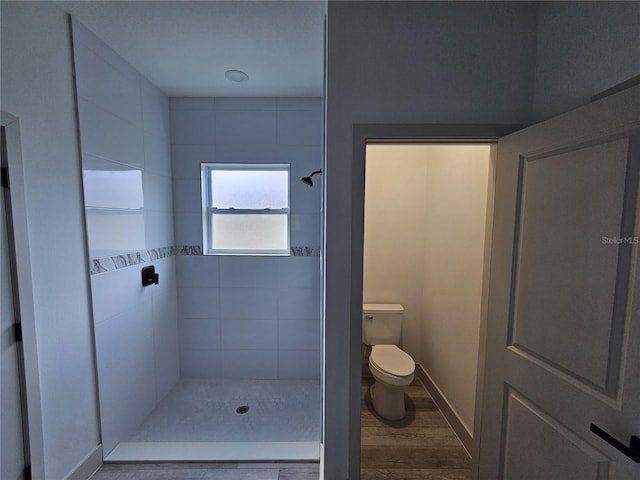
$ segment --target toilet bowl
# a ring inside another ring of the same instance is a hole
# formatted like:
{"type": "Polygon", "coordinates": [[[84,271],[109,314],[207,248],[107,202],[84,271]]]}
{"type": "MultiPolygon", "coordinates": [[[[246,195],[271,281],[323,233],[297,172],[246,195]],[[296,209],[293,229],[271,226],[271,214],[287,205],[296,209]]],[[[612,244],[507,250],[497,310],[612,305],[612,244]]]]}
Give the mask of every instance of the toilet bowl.
{"type": "Polygon", "coordinates": [[[404,390],[414,379],[415,363],[411,357],[395,345],[373,345],[369,360],[369,368],[375,380],[374,384],[371,388],[371,397],[375,411],[382,417],[389,420],[398,420],[403,419],[406,413],[404,397],[404,390]]]}

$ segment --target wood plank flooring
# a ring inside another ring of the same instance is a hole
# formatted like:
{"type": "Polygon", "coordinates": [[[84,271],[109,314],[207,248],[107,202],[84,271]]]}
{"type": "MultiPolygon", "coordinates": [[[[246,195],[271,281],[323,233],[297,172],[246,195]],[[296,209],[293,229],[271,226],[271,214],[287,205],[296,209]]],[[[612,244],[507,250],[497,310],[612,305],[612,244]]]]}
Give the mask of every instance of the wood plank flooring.
{"type": "Polygon", "coordinates": [[[272,463],[124,463],[104,464],[89,480],[319,480],[319,463],[290,463],[274,462],[272,463]]]}
{"type": "Polygon", "coordinates": [[[471,480],[470,458],[463,446],[427,392],[417,378],[406,390],[407,417],[399,421],[384,420],[375,413],[371,401],[369,389],[374,380],[364,378],[362,385],[361,432],[361,480],[471,480]]]}

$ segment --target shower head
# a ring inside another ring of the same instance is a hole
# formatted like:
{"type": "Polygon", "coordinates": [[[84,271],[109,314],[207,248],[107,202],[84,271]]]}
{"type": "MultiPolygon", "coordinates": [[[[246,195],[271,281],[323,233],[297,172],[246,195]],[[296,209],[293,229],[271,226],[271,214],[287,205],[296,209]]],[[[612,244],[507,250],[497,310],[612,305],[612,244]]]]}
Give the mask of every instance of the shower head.
{"type": "Polygon", "coordinates": [[[301,180],[302,182],[311,187],[314,185],[312,179],[313,176],[317,174],[322,174],[322,170],[321,169],[311,173],[310,175],[306,177],[302,177],[301,180]]]}

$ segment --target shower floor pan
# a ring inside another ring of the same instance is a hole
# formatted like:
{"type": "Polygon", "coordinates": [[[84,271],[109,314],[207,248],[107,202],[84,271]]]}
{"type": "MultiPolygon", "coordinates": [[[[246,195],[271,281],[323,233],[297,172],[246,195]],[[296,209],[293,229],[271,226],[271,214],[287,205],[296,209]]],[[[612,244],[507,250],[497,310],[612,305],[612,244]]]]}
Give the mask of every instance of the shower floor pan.
{"type": "Polygon", "coordinates": [[[116,446],[106,457],[104,461],[264,461],[275,460],[298,461],[315,461],[319,459],[320,421],[320,380],[214,380],[182,379],[129,438],[116,446]]]}

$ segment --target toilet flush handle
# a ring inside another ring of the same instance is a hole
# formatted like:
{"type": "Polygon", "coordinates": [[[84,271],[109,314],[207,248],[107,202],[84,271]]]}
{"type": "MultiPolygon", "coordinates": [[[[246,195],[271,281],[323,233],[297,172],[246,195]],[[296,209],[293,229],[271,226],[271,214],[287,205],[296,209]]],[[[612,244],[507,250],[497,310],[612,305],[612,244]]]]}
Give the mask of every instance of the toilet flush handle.
{"type": "Polygon", "coordinates": [[[365,316],[366,320],[372,320],[374,319],[373,315],[367,315],[365,316]]]}

